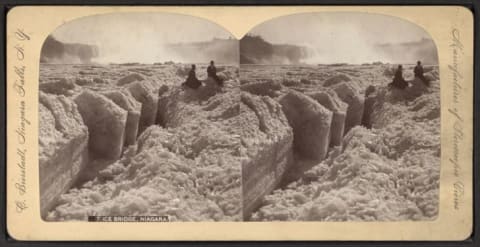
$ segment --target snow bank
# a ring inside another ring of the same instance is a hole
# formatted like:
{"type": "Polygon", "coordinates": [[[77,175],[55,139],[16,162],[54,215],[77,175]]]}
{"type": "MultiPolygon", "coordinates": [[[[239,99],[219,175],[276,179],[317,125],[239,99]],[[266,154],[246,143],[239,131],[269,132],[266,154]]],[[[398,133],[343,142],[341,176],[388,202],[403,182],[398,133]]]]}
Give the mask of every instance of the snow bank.
{"type": "Polygon", "coordinates": [[[385,67],[383,74],[385,76],[389,78],[394,76],[397,69],[396,67],[386,66],[388,67],[385,67]]]}
{"type": "Polygon", "coordinates": [[[277,81],[271,80],[266,80],[262,81],[258,81],[251,83],[244,84],[239,87],[243,91],[249,92],[249,93],[262,96],[268,96],[274,98],[278,96],[279,95],[279,91],[282,89],[282,85],[277,81]]]}
{"type": "Polygon", "coordinates": [[[434,69],[436,70],[433,70],[424,74],[424,76],[427,80],[432,81],[434,81],[439,80],[439,76],[438,69],[434,69]]]}
{"type": "Polygon", "coordinates": [[[176,75],[183,78],[184,77],[188,76],[189,72],[191,69],[191,67],[181,66],[183,67],[178,67],[176,71],[176,75]]]}
{"type": "MultiPolygon", "coordinates": [[[[222,183],[234,182],[214,175],[220,175],[216,169],[212,170],[197,168],[192,160],[186,159],[181,156],[169,151],[161,145],[156,145],[145,148],[131,159],[132,163],[124,164],[118,162],[110,166],[102,172],[104,177],[112,177],[112,179],[102,182],[98,179],[88,183],[79,189],[73,189],[61,196],[60,205],[55,210],[49,214],[48,219],[55,220],[86,220],[89,215],[101,215],[105,216],[126,215],[130,216],[141,215],[153,215],[168,216],[169,221],[197,221],[230,220],[235,219],[235,206],[226,200],[221,201],[228,206],[222,208],[219,204],[215,203],[221,196],[214,193],[228,188],[220,188],[222,183]],[[210,181],[208,184],[204,182],[207,177],[210,181]]],[[[152,126],[153,132],[162,131],[160,127],[152,126]]]]}
{"type": "Polygon", "coordinates": [[[125,137],[124,138],[124,143],[126,147],[136,142],[141,111],[141,103],[135,100],[132,95],[128,91],[124,90],[116,91],[110,90],[112,91],[102,91],[101,94],[105,96],[111,100],[116,104],[126,111],[127,111],[127,117],[125,129],[124,133],[125,137]]]}
{"type": "Polygon", "coordinates": [[[326,157],[330,141],[330,127],[333,115],[332,112],[321,105],[311,98],[301,93],[293,91],[290,91],[281,97],[279,101],[291,127],[292,127],[294,135],[294,147],[303,157],[321,160],[326,157]]]}
{"type": "Polygon", "coordinates": [[[331,126],[330,127],[330,147],[341,145],[344,133],[344,129],[346,116],[348,105],[341,100],[333,90],[326,89],[328,90],[308,93],[306,94],[315,100],[333,113],[331,126]]]}
{"type": "Polygon", "coordinates": [[[409,81],[410,86],[405,89],[407,90],[405,90],[408,95],[409,98],[415,98],[420,96],[424,94],[428,91],[428,88],[422,80],[418,78],[414,78],[413,80],[409,81]]]}
{"type": "Polygon", "coordinates": [[[40,91],[50,94],[61,95],[69,96],[73,95],[76,88],[76,85],[73,78],[63,78],[52,81],[42,82],[39,86],[40,91]]]}
{"type": "Polygon", "coordinates": [[[240,136],[242,145],[241,150],[243,159],[242,166],[243,190],[243,211],[244,217],[248,218],[252,211],[259,206],[263,197],[271,192],[281,181],[285,172],[289,169],[292,161],[293,149],[293,132],[283,112],[280,104],[268,97],[262,97],[245,93],[241,93],[240,116],[240,121],[238,124],[243,128],[240,136]]]}
{"type": "Polygon", "coordinates": [[[412,97],[407,90],[402,91],[390,90],[380,90],[375,98],[376,102],[373,107],[374,114],[371,115],[372,128],[381,128],[395,122],[399,119],[406,118],[412,119],[416,121],[422,121],[435,120],[440,118],[440,102],[438,81],[436,82],[432,82],[433,85],[422,95],[412,99],[412,97]]]}
{"type": "Polygon", "coordinates": [[[158,91],[154,87],[151,82],[145,80],[143,81],[136,81],[131,83],[127,85],[127,89],[131,94],[134,98],[142,104],[141,110],[140,121],[138,131],[139,134],[149,126],[154,124],[157,115],[158,99],[158,91]]]}
{"type": "Polygon", "coordinates": [[[372,129],[356,126],[345,135],[343,142],[343,150],[331,155],[325,160],[304,173],[303,177],[283,189],[275,190],[272,194],[265,197],[262,207],[252,215],[252,220],[261,221],[392,221],[415,220],[434,220],[438,214],[438,204],[440,161],[440,115],[439,88],[434,85],[422,95],[414,99],[400,98],[392,91],[381,88],[375,95],[375,101],[371,117],[372,129]]]}
{"type": "Polygon", "coordinates": [[[351,82],[352,80],[348,75],[341,73],[343,74],[338,74],[331,77],[324,81],[323,85],[324,87],[328,87],[342,82],[351,82]]]}
{"type": "Polygon", "coordinates": [[[42,218],[46,213],[54,204],[59,195],[65,192],[75,181],[80,171],[86,164],[88,157],[88,131],[73,101],[63,96],[57,96],[45,94],[40,91],[39,118],[39,171],[41,179],[40,184],[40,201],[42,218]]]}
{"type": "Polygon", "coordinates": [[[108,98],[102,95],[89,90],[85,90],[75,97],[74,100],[83,119],[84,123],[88,126],[89,134],[89,149],[100,157],[108,159],[118,159],[121,154],[124,142],[124,135],[127,118],[127,112],[108,98]]]}
{"type": "Polygon", "coordinates": [[[204,101],[199,102],[176,86],[164,91],[168,101],[163,107],[176,119],[166,123],[169,127],[165,128],[155,125],[149,127],[139,136],[136,144],[128,147],[121,159],[102,170],[99,177],[62,195],[59,206],[50,212],[48,220],[86,220],[88,215],[157,215],[168,216],[170,221],[235,221],[243,219],[242,208],[241,161],[242,155],[240,148],[239,101],[239,92],[227,92],[217,94],[204,101]]]}
{"type": "MultiPolygon", "coordinates": [[[[384,221],[407,220],[433,220],[438,213],[439,146],[433,146],[428,148],[415,146],[403,151],[397,159],[390,159],[381,153],[396,153],[398,142],[393,142],[391,146],[383,146],[392,136],[384,135],[379,132],[371,132],[361,127],[354,127],[346,137],[346,149],[338,156],[332,159],[328,159],[305,173],[305,178],[294,183],[284,190],[278,190],[265,198],[265,204],[251,219],[256,220],[268,221],[277,220],[324,221],[384,221]]],[[[400,142],[404,140],[398,132],[395,138],[400,142]]],[[[421,137],[415,140],[420,141],[421,137]]]]}
{"type": "Polygon", "coordinates": [[[145,79],[143,76],[137,73],[133,73],[119,79],[117,83],[118,87],[119,86],[125,85],[131,83],[135,81],[141,81],[145,79]]]}
{"type": "Polygon", "coordinates": [[[166,119],[165,113],[166,111],[166,107],[168,103],[169,97],[169,87],[166,85],[162,85],[159,89],[158,97],[157,110],[157,116],[155,122],[161,126],[165,126],[167,120],[166,119]]]}
{"type": "Polygon", "coordinates": [[[75,84],[79,85],[80,86],[90,86],[94,84],[94,83],[93,79],[89,78],[76,78],[75,80],[75,84]]]}
{"type": "Polygon", "coordinates": [[[202,86],[199,87],[195,92],[199,100],[206,100],[211,97],[215,95],[219,92],[221,91],[221,86],[218,85],[217,81],[216,81],[212,78],[208,77],[207,79],[203,81],[202,86]]]}
{"type": "Polygon", "coordinates": [[[337,94],[341,100],[348,104],[347,113],[345,123],[344,133],[348,133],[349,130],[353,127],[361,124],[364,108],[364,95],[361,94],[359,89],[354,85],[350,83],[341,82],[341,83],[336,84],[331,87],[337,94]]]}
{"type": "Polygon", "coordinates": [[[365,92],[365,97],[364,110],[362,118],[362,126],[364,126],[368,128],[371,128],[371,116],[373,112],[374,105],[377,99],[376,92],[376,90],[374,86],[370,85],[371,86],[368,86],[365,92]]]}

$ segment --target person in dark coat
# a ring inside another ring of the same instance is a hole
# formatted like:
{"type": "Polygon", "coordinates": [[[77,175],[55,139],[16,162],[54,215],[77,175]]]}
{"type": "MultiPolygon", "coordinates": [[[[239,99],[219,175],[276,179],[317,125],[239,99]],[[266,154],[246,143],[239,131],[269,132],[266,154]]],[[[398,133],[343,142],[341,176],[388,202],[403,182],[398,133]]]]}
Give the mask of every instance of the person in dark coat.
{"type": "Polygon", "coordinates": [[[201,81],[198,80],[196,76],[196,71],[195,73],[196,66],[193,64],[190,71],[189,70],[188,76],[186,80],[182,85],[188,86],[189,87],[193,89],[198,89],[201,85],[202,84],[201,81]]]}
{"type": "Polygon", "coordinates": [[[388,84],[391,86],[395,87],[399,89],[404,89],[408,86],[408,82],[405,81],[403,77],[403,70],[402,65],[399,65],[395,73],[392,83],[388,84]]]}
{"type": "Polygon", "coordinates": [[[214,63],[213,59],[210,63],[210,64],[207,69],[207,75],[215,80],[219,86],[223,86],[223,81],[217,76],[217,72],[216,68],[214,64],[214,63]]]}
{"type": "Polygon", "coordinates": [[[424,71],[420,61],[417,61],[417,64],[414,69],[414,76],[417,78],[421,79],[426,86],[429,86],[429,81],[424,76],[424,71]]]}

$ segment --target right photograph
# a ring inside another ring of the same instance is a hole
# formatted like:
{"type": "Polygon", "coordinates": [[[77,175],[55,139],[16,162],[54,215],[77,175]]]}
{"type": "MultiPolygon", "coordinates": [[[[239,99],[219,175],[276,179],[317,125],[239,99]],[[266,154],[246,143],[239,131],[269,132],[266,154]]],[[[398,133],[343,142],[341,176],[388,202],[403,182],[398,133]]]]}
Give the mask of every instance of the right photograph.
{"type": "Polygon", "coordinates": [[[440,82],[437,49],[430,35],[418,25],[399,18],[383,15],[353,12],[329,12],[289,15],[270,20],[255,27],[240,40],[240,118],[242,122],[241,151],[247,155],[242,162],[243,219],[247,221],[432,221],[438,216],[440,163],[440,82]]]}

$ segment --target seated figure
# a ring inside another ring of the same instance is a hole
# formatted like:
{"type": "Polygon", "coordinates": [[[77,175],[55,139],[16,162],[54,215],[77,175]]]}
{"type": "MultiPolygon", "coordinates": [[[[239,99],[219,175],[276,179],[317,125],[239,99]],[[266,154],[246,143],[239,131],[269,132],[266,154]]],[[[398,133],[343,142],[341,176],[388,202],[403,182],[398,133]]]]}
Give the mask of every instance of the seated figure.
{"type": "Polygon", "coordinates": [[[417,79],[418,78],[423,81],[423,83],[427,86],[429,86],[429,82],[427,78],[424,75],[424,71],[420,61],[417,61],[417,64],[414,69],[414,75],[417,79]]]}
{"type": "Polygon", "coordinates": [[[223,81],[217,76],[216,71],[217,73],[216,68],[214,64],[214,63],[213,59],[210,63],[210,64],[207,69],[207,75],[215,80],[219,86],[223,86],[223,81]]]}
{"type": "Polygon", "coordinates": [[[399,89],[404,89],[408,86],[408,82],[403,78],[403,70],[402,65],[399,65],[395,73],[393,80],[389,85],[399,89]]]}
{"type": "Polygon", "coordinates": [[[191,69],[189,72],[188,76],[186,80],[182,85],[186,86],[193,89],[197,89],[202,85],[201,81],[197,79],[195,70],[196,68],[196,66],[194,65],[192,65],[191,69]]]}

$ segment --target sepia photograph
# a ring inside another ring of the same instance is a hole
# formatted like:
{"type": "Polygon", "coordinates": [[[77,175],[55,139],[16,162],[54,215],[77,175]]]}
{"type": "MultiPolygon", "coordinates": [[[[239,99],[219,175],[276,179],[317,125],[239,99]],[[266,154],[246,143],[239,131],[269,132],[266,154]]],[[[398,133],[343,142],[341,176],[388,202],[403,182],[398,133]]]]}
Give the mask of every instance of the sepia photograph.
{"type": "Polygon", "coordinates": [[[319,241],[420,241],[465,241],[475,234],[474,213],[474,99],[474,15],[463,6],[174,6],[86,6],[22,6],[9,9],[6,33],[6,145],[6,236],[16,241],[155,241],[205,243],[211,241],[284,243],[276,241],[300,241],[313,244],[319,241]]]}
{"type": "Polygon", "coordinates": [[[433,220],[437,217],[440,167],[440,83],[436,45],[427,32],[416,25],[398,18],[375,14],[337,12],[333,13],[306,13],[279,17],[257,25],[239,41],[221,27],[209,21],[184,15],[157,13],[128,13],[91,16],[65,23],[48,36],[42,47],[40,60],[39,107],[39,140],[41,215],[46,221],[98,221],[114,219],[138,221],[154,216],[160,221],[415,221],[433,220]]]}
{"type": "Polygon", "coordinates": [[[330,13],[309,13],[278,17],[258,25],[240,40],[241,117],[246,120],[242,142],[251,160],[242,164],[244,219],[254,221],[367,221],[434,220],[438,213],[438,200],[440,165],[440,85],[437,50],[429,34],[416,25],[398,18],[374,14],[346,12],[330,13]]]}
{"type": "Polygon", "coordinates": [[[86,17],[62,25],[45,40],[41,51],[39,111],[39,128],[40,187],[42,216],[46,221],[97,220],[104,216],[161,216],[164,221],[237,221],[242,219],[241,156],[239,152],[238,96],[238,41],[222,28],[206,20],[184,15],[157,13],[126,13],[86,17]]]}

